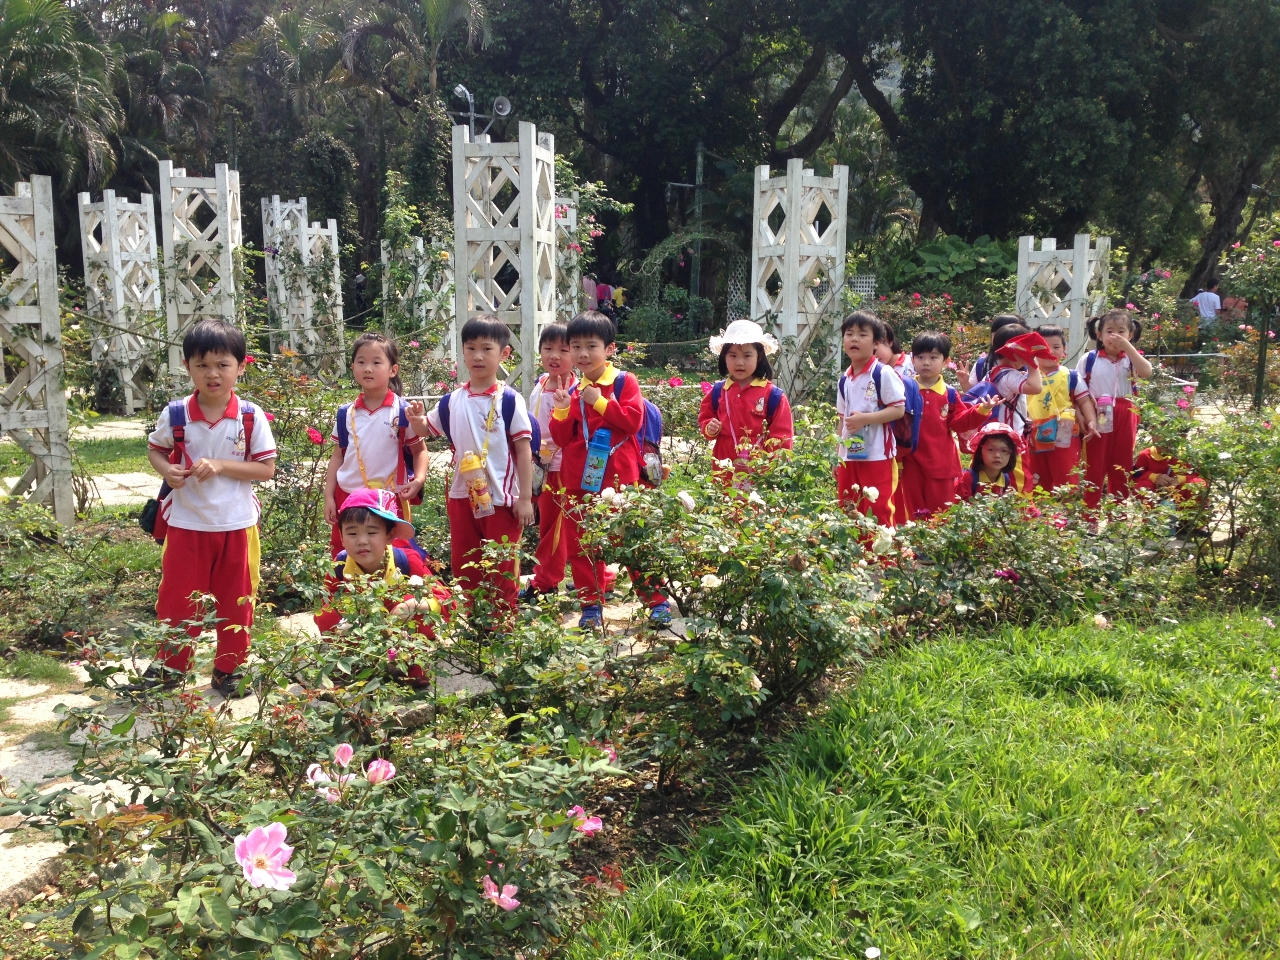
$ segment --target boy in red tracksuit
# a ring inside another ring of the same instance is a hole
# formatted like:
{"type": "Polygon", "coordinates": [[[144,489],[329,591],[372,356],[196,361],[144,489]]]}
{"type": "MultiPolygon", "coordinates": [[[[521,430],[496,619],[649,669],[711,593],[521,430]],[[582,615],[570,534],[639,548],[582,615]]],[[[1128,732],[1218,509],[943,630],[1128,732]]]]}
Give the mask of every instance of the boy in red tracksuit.
{"type": "MultiPolygon", "coordinates": [[[[603,626],[604,563],[591,561],[581,547],[581,506],[591,492],[638,484],[642,459],[635,436],[643,429],[645,409],[637,378],[616,369],[610,361],[616,350],[616,328],[612,320],[597,311],[588,310],[571,319],[566,331],[573,359],[582,379],[574,386],[561,382],[555,393],[554,408],[550,425],[553,442],[562,449],[561,477],[567,497],[563,526],[572,573],[582,607],[580,628],[603,626]],[[583,487],[591,440],[602,441],[602,430],[608,430],[607,457],[600,482],[583,487]]],[[[670,605],[663,593],[635,584],[650,608],[650,624],[663,627],[673,620],[670,605]]]]}
{"type": "Polygon", "coordinates": [[[990,415],[991,404],[966,405],[956,389],[947,385],[941,377],[951,351],[950,337],[940,332],[925,332],[916,337],[911,346],[916,378],[924,405],[916,450],[904,454],[900,479],[907,519],[921,520],[941,511],[956,498],[956,482],[962,472],[955,433],[980,428],[990,415]]]}
{"type": "MultiPolygon", "coordinates": [[[[411,585],[415,577],[420,585],[428,574],[422,558],[409,544],[415,533],[411,524],[399,518],[397,498],[391,490],[362,488],[348,495],[339,513],[338,524],[343,548],[337,556],[333,576],[327,579],[330,596],[335,594],[340,583],[371,577],[383,578],[388,584],[402,580],[411,585]]],[[[437,582],[432,582],[430,597],[420,602],[410,594],[401,596],[399,601],[389,595],[384,603],[394,615],[417,618],[419,632],[431,637],[431,627],[420,618],[421,607],[436,615],[444,611],[447,619],[450,592],[437,582]]],[[[340,613],[327,605],[314,617],[321,634],[331,634],[342,620],[340,613]]],[[[412,664],[408,671],[408,681],[415,686],[430,681],[420,665],[412,664]]],[[[398,673],[394,664],[395,654],[391,649],[387,654],[392,671],[398,673]]]]}
{"type": "MultiPolygon", "coordinates": [[[[161,501],[161,519],[167,524],[156,607],[158,618],[175,628],[199,616],[194,594],[212,594],[216,601],[217,643],[211,687],[225,697],[242,696],[239,667],[247,657],[259,574],[258,503],[251,484],[273,478],[276,449],[267,414],[240,400],[233,389],[246,366],[246,339],[241,331],[225,321],[209,319],[196,323],[183,338],[183,362],[196,388],[192,395],[162,410],[149,440],[148,460],[172,491],[161,501]]],[[[163,647],[132,691],[178,684],[193,665],[193,646],[163,647]]],[[[197,623],[186,630],[194,641],[203,628],[197,623]]]]}

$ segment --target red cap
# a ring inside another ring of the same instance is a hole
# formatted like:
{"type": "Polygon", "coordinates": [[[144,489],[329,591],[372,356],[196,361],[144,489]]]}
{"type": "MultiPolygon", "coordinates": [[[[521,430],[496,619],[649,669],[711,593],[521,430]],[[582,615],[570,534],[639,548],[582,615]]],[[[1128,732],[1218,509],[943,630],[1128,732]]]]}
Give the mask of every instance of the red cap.
{"type": "Polygon", "coordinates": [[[967,446],[968,452],[976,453],[982,442],[993,436],[999,436],[1009,440],[1013,445],[1016,453],[1020,455],[1026,453],[1025,440],[1013,428],[1006,424],[997,421],[993,421],[985,424],[970,437],[967,446]]]}

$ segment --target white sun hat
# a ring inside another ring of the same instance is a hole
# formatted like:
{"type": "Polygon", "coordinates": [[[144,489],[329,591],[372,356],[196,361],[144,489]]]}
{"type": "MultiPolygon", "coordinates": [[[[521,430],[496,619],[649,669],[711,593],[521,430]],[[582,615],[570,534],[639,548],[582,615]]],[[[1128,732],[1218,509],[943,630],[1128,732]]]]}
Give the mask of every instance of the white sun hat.
{"type": "Polygon", "coordinates": [[[726,345],[759,344],[763,345],[766,356],[771,356],[779,350],[779,341],[772,335],[765,332],[758,322],[739,318],[730,323],[720,336],[711,336],[710,341],[710,352],[718,358],[726,345]]]}

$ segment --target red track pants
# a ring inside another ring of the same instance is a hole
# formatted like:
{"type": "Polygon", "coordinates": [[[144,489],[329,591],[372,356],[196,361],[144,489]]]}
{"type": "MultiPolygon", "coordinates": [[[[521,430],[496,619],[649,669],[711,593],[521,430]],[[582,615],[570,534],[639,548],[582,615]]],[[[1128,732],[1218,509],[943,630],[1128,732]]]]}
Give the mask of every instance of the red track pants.
{"type": "Polygon", "coordinates": [[[447,501],[447,513],[450,525],[451,568],[453,575],[462,584],[469,600],[484,581],[493,588],[501,602],[514,611],[517,605],[519,572],[519,545],[523,529],[510,506],[495,506],[495,514],[478,519],[473,515],[469,499],[449,497],[447,501]],[[508,556],[496,568],[486,574],[479,565],[483,559],[483,545],[487,542],[501,543],[505,541],[509,546],[508,556]]]}
{"type": "MultiPolygon", "coordinates": [[[[574,583],[582,606],[603,605],[605,592],[610,588],[609,575],[602,560],[594,560],[584,552],[581,542],[580,507],[585,498],[583,494],[565,494],[562,527],[574,583]]],[[[650,608],[665,601],[665,595],[655,586],[648,583],[634,571],[629,572],[637,597],[650,608]]]]}
{"type": "Polygon", "coordinates": [[[938,479],[927,476],[917,462],[909,456],[903,463],[899,481],[899,488],[905,508],[905,514],[898,519],[922,520],[942,511],[955,500],[956,477],[938,479]]]}
{"type": "Polygon", "coordinates": [[[547,474],[543,490],[537,500],[539,512],[539,541],[535,554],[535,566],[532,584],[537,591],[555,590],[563,580],[568,556],[568,542],[564,528],[564,503],[566,495],[563,490],[560,474],[557,470],[547,474]]]}
{"type": "Polygon", "coordinates": [[[1128,496],[1134,463],[1134,452],[1139,419],[1136,407],[1130,400],[1122,399],[1116,402],[1114,428],[1112,432],[1088,441],[1083,449],[1086,465],[1084,478],[1091,485],[1085,492],[1085,504],[1094,509],[1100,503],[1105,483],[1107,495],[1123,500],[1128,496]]]}
{"type": "Polygon", "coordinates": [[[897,483],[897,464],[895,460],[846,460],[837,465],[838,499],[842,506],[852,505],[865,515],[871,513],[882,526],[893,526],[895,522],[894,500],[897,483]],[[873,503],[864,493],[867,487],[874,487],[878,494],[873,503]],[[855,492],[854,486],[860,488],[855,492]]]}
{"type": "Polygon", "coordinates": [[[1029,452],[1027,456],[1027,468],[1031,475],[1031,485],[1049,491],[1064,485],[1074,487],[1078,485],[1081,454],[1081,442],[1079,437],[1073,437],[1070,447],[1058,448],[1044,452],[1029,452]]]}

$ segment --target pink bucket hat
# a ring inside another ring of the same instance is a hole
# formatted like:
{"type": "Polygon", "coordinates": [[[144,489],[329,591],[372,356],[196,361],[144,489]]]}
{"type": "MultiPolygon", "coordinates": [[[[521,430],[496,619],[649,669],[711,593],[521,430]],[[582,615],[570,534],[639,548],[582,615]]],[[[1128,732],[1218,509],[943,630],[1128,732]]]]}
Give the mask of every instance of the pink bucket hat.
{"type": "Polygon", "coordinates": [[[412,524],[399,517],[399,504],[397,496],[389,490],[364,488],[351,493],[343,503],[339,511],[340,521],[342,513],[353,508],[363,508],[384,519],[395,523],[392,533],[394,538],[409,540],[415,535],[415,529],[412,524]]]}

